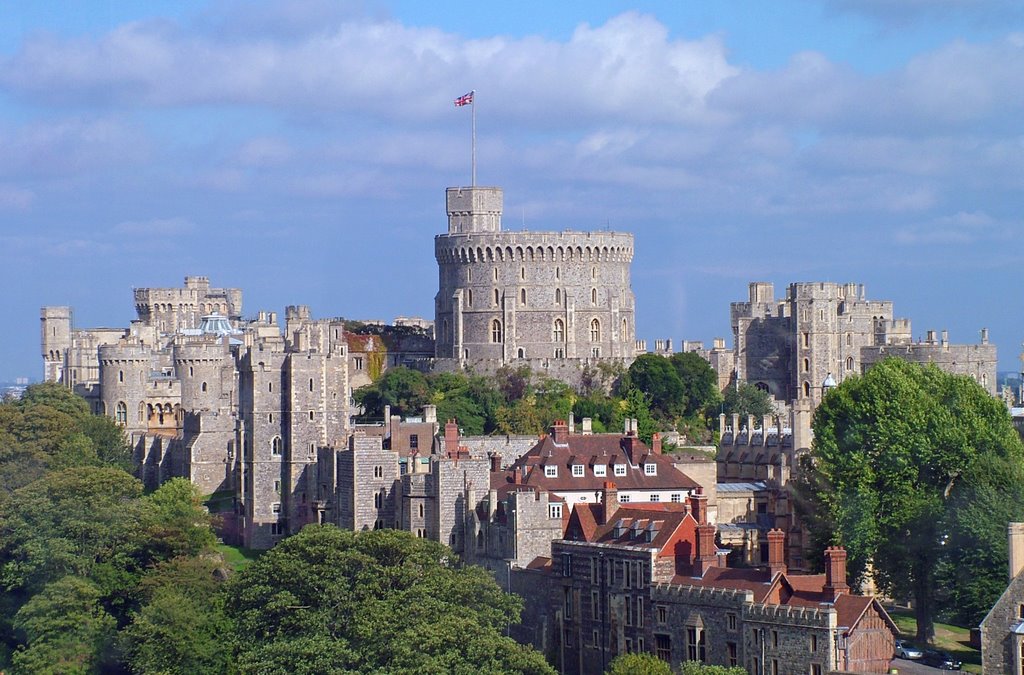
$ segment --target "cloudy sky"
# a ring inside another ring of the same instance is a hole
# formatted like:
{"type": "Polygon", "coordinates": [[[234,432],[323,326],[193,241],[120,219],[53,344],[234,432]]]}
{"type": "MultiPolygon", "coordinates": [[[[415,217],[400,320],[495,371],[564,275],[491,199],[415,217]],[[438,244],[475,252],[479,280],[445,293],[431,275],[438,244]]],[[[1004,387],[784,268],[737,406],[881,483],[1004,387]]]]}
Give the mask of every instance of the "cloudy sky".
{"type": "Polygon", "coordinates": [[[861,281],[872,298],[894,300],[898,315],[912,318],[915,336],[947,327],[954,342],[975,342],[981,327],[989,327],[1004,369],[1015,369],[1024,333],[1020,297],[1024,225],[1024,11],[1019,0],[797,0],[696,2],[428,3],[416,0],[258,2],[157,0],[148,2],[0,2],[0,253],[6,289],[1,296],[0,380],[40,375],[38,315],[42,304],[72,304],[77,326],[124,325],[133,317],[132,287],[180,285],[185,275],[204,274],[216,285],[244,288],[246,314],[308,303],[315,315],[389,319],[399,314],[431,316],[437,281],[431,238],[445,229],[444,188],[470,182],[470,113],[451,101],[472,88],[477,91],[478,183],[505,187],[505,229],[615,229],[636,233],[633,275],[640,338],[705,339],[729,335],[728,302],[745,298],[748,281],[774,281],[779,295],[790,281],[861,281]]]}

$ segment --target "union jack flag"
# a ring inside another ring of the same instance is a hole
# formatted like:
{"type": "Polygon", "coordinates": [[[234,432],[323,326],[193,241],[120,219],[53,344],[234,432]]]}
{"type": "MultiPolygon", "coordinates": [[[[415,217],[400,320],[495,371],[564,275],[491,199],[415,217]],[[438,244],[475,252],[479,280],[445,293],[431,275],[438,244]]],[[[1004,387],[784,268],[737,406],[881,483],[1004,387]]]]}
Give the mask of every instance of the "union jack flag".
{"type": "Polygon", "coordinates": [[[474,90],[455,99],[453,104],[457,107],[461,107],[467,105],[472,104],[475,91],[474,90]]]}

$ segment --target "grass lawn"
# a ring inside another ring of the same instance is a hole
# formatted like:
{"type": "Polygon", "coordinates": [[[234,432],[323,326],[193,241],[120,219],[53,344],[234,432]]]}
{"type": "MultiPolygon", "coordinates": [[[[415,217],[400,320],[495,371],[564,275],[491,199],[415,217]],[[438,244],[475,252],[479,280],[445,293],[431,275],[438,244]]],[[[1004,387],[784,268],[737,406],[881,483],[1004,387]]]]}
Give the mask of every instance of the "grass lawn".
{"type": "Polygon", "coordinates": [[[239,571],[258,558],[262,551],[233,546],[222,543],[216,545],[216,550],[222,554],[226,563],[235,571],[239,571]]]}
{"type": "MultiPolygon", "coordinates": [[[[980,651],[970,646],[968,628],[939,623],[935,623],[935,638],[932,646],[947,652],[963,662],[963,671],[968,672],[981,673],[981,658],[980,651]]],[[[916,631],[916,624],[912,610],[886,607],[888,612],[903,636],[912,642],[916,631]]]]}

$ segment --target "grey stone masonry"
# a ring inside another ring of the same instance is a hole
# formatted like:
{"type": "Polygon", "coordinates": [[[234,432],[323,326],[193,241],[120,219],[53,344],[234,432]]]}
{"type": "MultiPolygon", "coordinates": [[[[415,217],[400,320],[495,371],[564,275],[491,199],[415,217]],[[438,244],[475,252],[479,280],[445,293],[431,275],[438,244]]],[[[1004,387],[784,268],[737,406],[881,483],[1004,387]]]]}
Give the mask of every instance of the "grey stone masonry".
{"type": "Polygon", "coordinates": [[[397,453],[382,448],[381,438],[353,435],[348,449],[337,452],[337,486],[335,500],[337,507],[337,526],[356,531],[396,526],[395,504],[399,478],[397,453]]]}
{"type": "Polygon", "coordinates": [[[633,235],[613,232],[501,232],[502,193],[499,187],[449,188],[448,193],[449,232],[435,237],[435,255],[439,268],[439,288],[435,301],[435,353],[439,360],[451,359],[462,365],[502,364],[516,361],[540,366],[552,360],[609,359],[632,360],[635,354],[635,301],[630,285],[630,265],[633,255],[633,235]]]}

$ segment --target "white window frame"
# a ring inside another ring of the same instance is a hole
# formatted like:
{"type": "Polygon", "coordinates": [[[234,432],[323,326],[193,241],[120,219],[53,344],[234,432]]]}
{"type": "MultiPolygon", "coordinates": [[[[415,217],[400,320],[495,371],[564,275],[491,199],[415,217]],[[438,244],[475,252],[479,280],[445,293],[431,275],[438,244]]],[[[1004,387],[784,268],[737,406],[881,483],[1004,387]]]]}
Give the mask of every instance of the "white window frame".
{"type": "Polygon", "coordinates": [[[549,518],[554,519],[562,519],[562,504],[560,503],[548,504],[549,518]]]}
{"type": "Polygon", "coordinates": [[[270,506],[271,506],[271,511],[272,513],[277,514],[281,513],[281,506],[282,506],[280,502],[272,502],[270,506]]]}
{"type": "Polygon", "coordinates": [[[614,476],[626,476],[626,464],[614,464],[614,476]]]}
{"type": "Polygon", "coordinates": [[[556,465],[546,465],[544,468],[545,473],[545,477],[550,478],[558,478],[558,469],[556,465]]]}
{"type": "Polygon", "coordinates": [[[656,464],[652,463],[645,463],[644,466],[644,474],[647,476],[653,476],[657,475],[657,468],[656,464]]]}
{"type": "Polygon", "coordinates": [[[578,464],[572,464],[572,477],[585,477],[585,466],[578,464]]]}
{"type": "Polygon", "coordinates": [[[607,476],[607,465],[603,464],[595,464],[593,468],[593,472],[595,476],[602,477],[607,476]]]}

